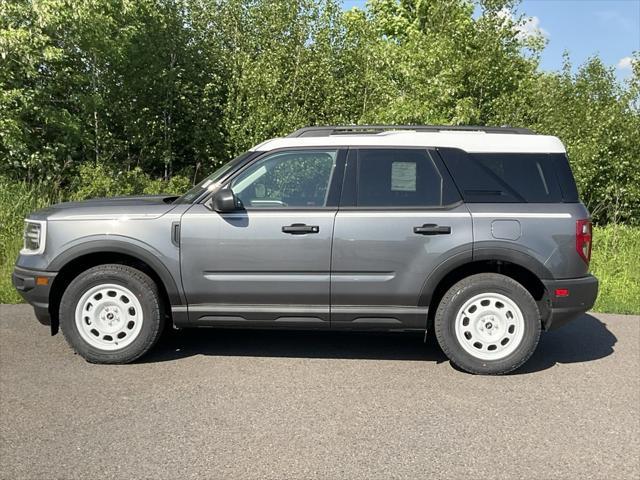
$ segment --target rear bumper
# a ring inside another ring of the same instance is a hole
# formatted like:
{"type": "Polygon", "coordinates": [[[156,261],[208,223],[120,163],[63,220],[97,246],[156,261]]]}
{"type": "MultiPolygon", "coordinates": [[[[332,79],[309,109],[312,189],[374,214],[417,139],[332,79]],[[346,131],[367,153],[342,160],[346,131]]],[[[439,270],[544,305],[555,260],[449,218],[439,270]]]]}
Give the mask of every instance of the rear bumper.
{"type": "Polygon", "coordinates": [[[19,267],[15,267],[12,276],[12,283],[16,289],[27,302],[33,306],[35,314],[39,322],[45,325],[50,325],[51,321],[49,311],[49,295],[53,281],[57,272],[38,271],[19,267]],[[47,285],[40,284],[35,280],[44,277],[48,279],[47,285]]]}
{"type": "Polygon", "coordinates": [[[542,319],[545,330],[553,330],[575,319],[583,314],[593,306],[596,300],[598,292],[598,281],[596,277],[589,275],[588,276],[574,279],[554,280],[547,280],[543,281],[549,295],[550,301],[550,313],[546,319],[542,319]],[[557,297],[555,293],[557,289],[564,289],[568,291],[568,296],[557,297]]]}

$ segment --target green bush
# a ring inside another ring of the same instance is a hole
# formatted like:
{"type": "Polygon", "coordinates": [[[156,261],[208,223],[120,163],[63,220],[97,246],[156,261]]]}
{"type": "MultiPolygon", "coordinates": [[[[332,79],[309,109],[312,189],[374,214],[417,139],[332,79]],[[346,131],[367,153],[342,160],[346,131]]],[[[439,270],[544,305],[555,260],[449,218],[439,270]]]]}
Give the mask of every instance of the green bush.
{"type": "Polygon", "coordinates": [[[143,189],[143,194],[161,194],[180,195],[184,193],[193,186],[191,182],[187,177],[181,176],[173,176],[168,182],[161,180],[148,180],[143,189]]]}
{"type": "Polygon", "coordinates": [[[169,182],[157,179],[152,179],[139,168],[135,168],[127,171],[112,171],[103,164],[84,164],[79,167],[77,176],[75,176],[71,184],[70,200],[81,200],[93,198],[141,194],[181,194],[190,188],[191,184],[188,178],[181,176],[173,176],[169,182]]]}

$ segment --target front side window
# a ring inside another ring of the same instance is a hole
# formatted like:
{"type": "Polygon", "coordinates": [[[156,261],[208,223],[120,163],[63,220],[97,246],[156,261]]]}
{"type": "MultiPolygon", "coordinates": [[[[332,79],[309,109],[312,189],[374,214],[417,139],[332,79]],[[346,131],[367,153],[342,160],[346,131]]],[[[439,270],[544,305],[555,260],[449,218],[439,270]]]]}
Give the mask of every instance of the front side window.
{"type": "Polygon", "coordinates": [[[298,151],[288,151],[276,153],[256,162],[232,181],[230,187],[245,208],[281,208],[322,207],[326,205],[330,182],[335,166],[337,151],[333,150],[302,150],[298,151]]]}
{"type": "Polygon", "coordinates": [[[448,178],[442,176],[427,149],[360,149],[358,153],[357,185],[356,204],[363,207],[438,207],[452,203],[458,200],[457,193],[448,178]]]}

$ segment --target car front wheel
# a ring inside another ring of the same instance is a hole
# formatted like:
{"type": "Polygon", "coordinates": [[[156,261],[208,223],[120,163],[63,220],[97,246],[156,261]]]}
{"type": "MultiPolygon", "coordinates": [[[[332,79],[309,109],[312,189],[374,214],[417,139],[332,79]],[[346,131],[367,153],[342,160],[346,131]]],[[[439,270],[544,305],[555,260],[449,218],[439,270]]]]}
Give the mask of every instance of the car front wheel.
{"type": "Polygon", "coordinates": [[[88,361],[94,363],[128,363],[138,358],[148,351],[157,341],[162,331],[164,319],[160,297],[157,286],[148,275],[132,267],[118,264],[107,264],[90,268],[76,277],[68,286],[62,298],[60,306],[60,326],[66,340],[75,351],[88,361]]]}

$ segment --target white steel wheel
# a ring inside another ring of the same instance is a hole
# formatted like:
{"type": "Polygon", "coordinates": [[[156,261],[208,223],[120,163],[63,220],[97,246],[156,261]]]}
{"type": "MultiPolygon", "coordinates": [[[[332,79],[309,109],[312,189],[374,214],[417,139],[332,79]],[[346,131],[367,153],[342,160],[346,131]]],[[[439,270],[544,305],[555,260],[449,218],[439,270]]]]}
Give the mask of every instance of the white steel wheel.
{"type": "Polygon", "coordinates": [[[83,294],[77,304],[75,312],[75,322],[78,332],[83,340],[93,347],[101,350],[110,351],[122,349],[131,344],[140,334],[143,322],[143,312],[141,304],[135,295],[127,288],[121,285],[109,283],[94,286],[83,294]]]}
{"type": "Polygon", "coordinates": [[[455,320],[455,332],[456,338],[462,348],[469,354],[476,358],[484,360],[499,360],[505,358],[516,350],[521,343],[524,335],[525,323],[521,310],[514,301],[502,294],[489,292],[476,295],[464,303],[458,311],[455,320]]]}

